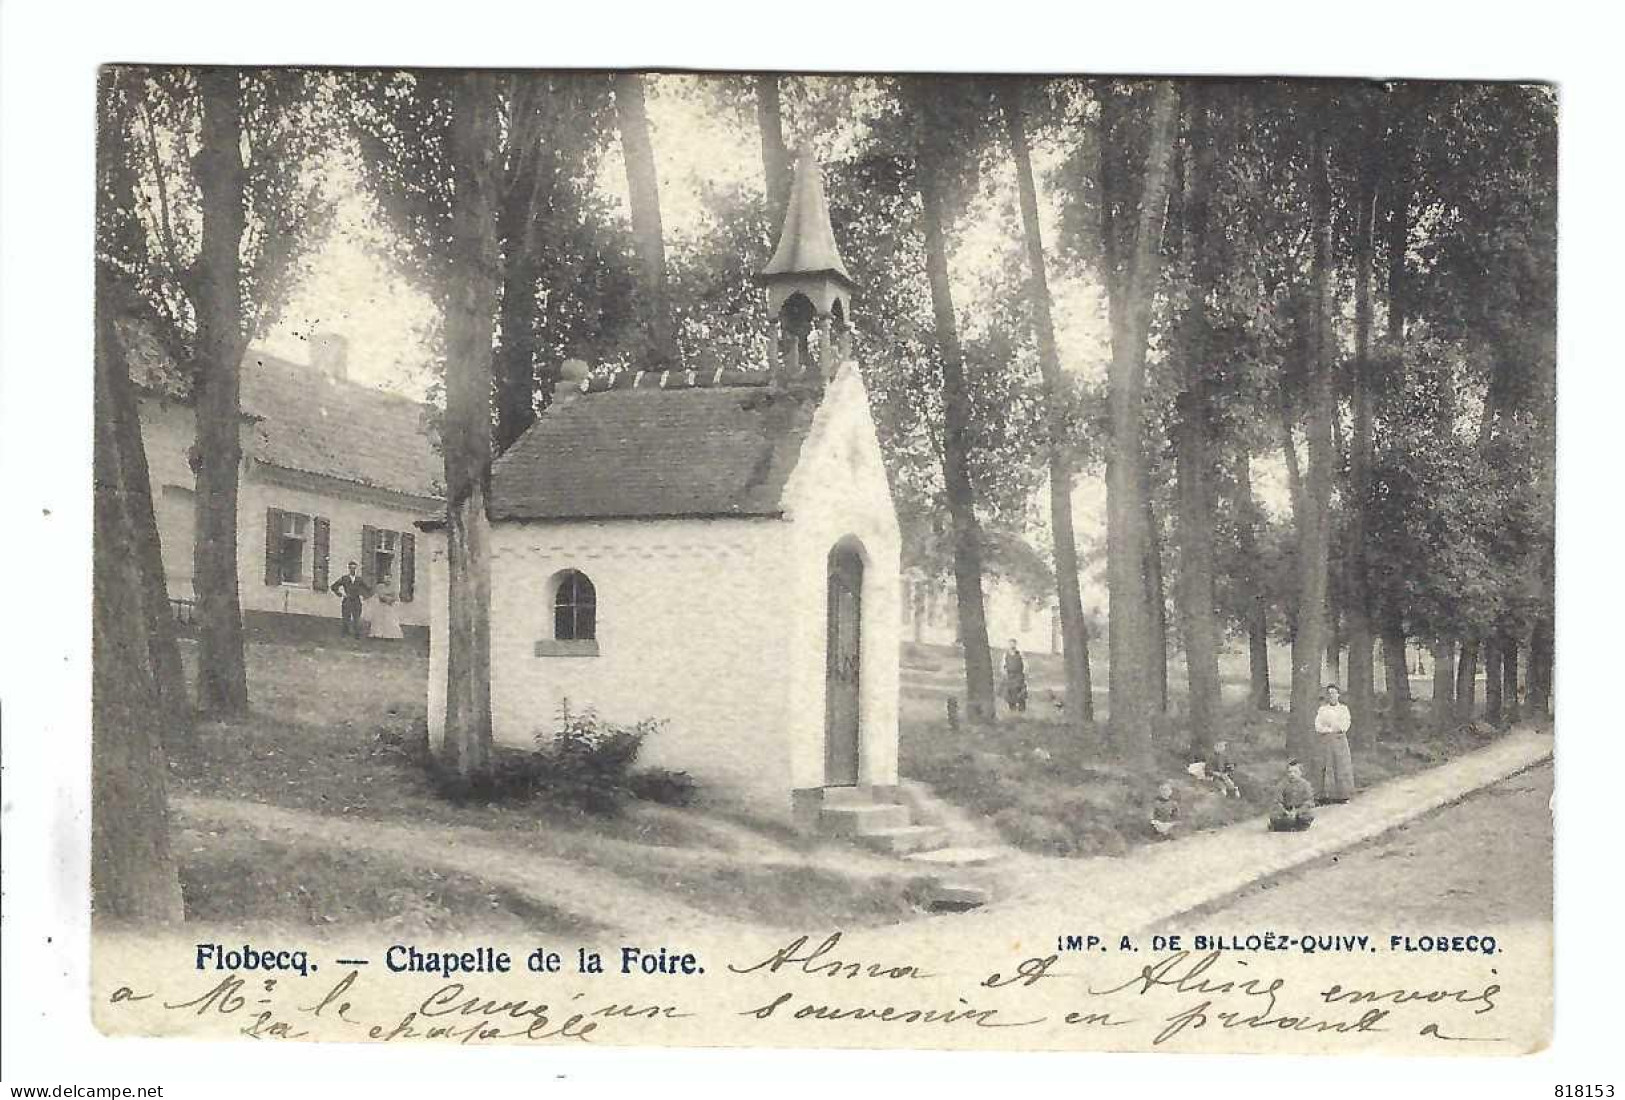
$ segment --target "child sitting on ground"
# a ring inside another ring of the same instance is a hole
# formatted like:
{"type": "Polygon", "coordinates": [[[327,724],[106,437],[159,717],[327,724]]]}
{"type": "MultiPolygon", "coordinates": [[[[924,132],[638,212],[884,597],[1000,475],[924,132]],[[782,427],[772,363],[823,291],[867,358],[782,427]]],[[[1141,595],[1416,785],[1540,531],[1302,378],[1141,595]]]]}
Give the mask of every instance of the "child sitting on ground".
{"type": "Polygon", "coordinates": [[[1304,777],[1299,762],[1294,759],[1288,761],[1276,804],[1269,815],[1269,830],[1274,831],[1299,831],[1309,828],[1315,818],[1313,808],[1315,801],[1313,789],[1304,777]]]}
{"type": "Polygon", "coordinates": [[[1173,785],[1165,781],[1160,784],[1157,797],[1151,808],[1150,825],[1157,836],[1167,838],[1173,833],[1179,814],[1179,806],[1174,798],[1173,785]]]}
{"type": "Polygon", "coordinates": [[[1222,739],[1214,742],[1206,764],[1205,773],[1207,778],[1217,785],[1221,793],[1228,797],[1241,798],[1241,793],[1234,779],[1234,764],[1229,755],[1227,741],[1222,739]]]}

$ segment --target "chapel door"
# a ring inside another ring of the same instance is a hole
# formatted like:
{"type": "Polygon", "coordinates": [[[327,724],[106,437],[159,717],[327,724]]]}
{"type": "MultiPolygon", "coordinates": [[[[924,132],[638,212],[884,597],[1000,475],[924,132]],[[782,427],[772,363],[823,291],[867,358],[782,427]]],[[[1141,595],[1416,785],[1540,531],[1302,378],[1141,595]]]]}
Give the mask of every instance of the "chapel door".
{"type": "Polygon", "coordinates": [[[826,665],[826,786],[854,786],[859,780],[859,745],[862,561],[851,549],[836,548],[829,557],[826,665]]]}

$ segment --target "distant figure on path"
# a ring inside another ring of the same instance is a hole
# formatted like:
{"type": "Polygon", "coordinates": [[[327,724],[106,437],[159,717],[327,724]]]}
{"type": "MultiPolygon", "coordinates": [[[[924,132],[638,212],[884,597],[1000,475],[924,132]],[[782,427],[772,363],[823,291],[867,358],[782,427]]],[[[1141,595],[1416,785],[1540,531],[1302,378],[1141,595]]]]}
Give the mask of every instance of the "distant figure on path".
{"type": "Polygon", "coordinates": [[[1316,712],[1315,729],[1319,737],[1320,759],[1316,778],[1321,803],[1345,803],[1356,793],[1350,748],[1347,735],[1352,723],[1351,713],[1346,705],[1341,703],[1339,686],[1332,684],[1325,688],[1325,700],[1316,712]]]}
{"type": "Polygon", "coordinates": [[[1174,789],[1170,782],[1164,781],[1159,785],[1157,798],[1153,803],[1150,815],[1150,822],[1152,829],[1159,837],[1166,838],[1172,835],[1179,817],[1179,806],[1174,797],[1174,789]]]}
{"type": "Polygon", "coordinates": [[[1028,689],[1023,658],[1015,639],[1011,639],[1003,658],[1004,691],[1007,704],[1013,712],[1025,712],[1028,698],[1028,689]]]}
{"type": "Polygon", "coordinates": [[[1303,775],[1301,766],[1296,759],[1288,761],[1279,792],[1277,803],[1270,813],[1268,826],[1271,831],[1301,831],[1309,828],[1314,819],[1314,790],[1303,775]]]}
{"type": "Polygon", "coordinates": [[[375,591],[376,598],[372,613],[369,636],[376,639],[389,640],[400,640],[404,637],[399,618],[398,597],[398,590],[391,576],[386,575],[380,582],[375,591]]]}
{"type": "Polygon", "coordinates": [[[352,636],[358,639],[362,637],[361,617],[364,597],[371,595],[371,587],[358,575],[358,562],[348,562],[348,569],[345,575],[333,582],[329,590],[342,597],[341,612],[343,621],[342,636],[352,636]]]}

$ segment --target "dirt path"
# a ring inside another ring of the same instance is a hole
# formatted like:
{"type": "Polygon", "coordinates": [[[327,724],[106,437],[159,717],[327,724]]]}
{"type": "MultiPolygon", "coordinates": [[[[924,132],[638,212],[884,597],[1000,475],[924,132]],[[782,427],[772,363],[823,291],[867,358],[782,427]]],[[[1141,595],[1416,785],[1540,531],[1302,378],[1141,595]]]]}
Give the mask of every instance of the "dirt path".
{"type": "Polygon", "coordinates": [[[1466,799],[1361,846],[1260,885],[1201,915],[1221,927],[1275,927],[1319,919],[1350,926],[1439,929],[1500,929],[1518,922],[1550,922],[1553,913],[1552,820],[1553,765],[1549,762],[1470,795],[1466,799]]]}
{"type": "Polygon", "coordinates": [[[502,847],[490,842],[489,834],[473,829],[347,821],[342,822],[314,812],[213,798],[182,796],[171,801],[183,824],[196,828],[221,827],[248,831],[265,840],[288,846],[317,848],[335,842],[337,829],[345,830],[342,842],[349,853],[372,853],[414,866],[470,875],[614,931],[642,933],[700,931],[719,934],[758,928],[692,908],[661,892],[640,887],[601,867],[523,852],[518,836],[502,847]]]}
{"type": "MultiPolygon", "coordinates": [[[[1017,865],[1005,883],[1007,891],[993,905],[951,918],[992,936],[1008,929],[1030,934],[1036,928],[1049,932],[1108,928],[1128,932],[1159,926],[1184,913],[1214,905],[1257,884],[1371,840],[1483,788],[1539,765],[1551,756],[1551,735],[1524,729],[1436,767],[1364,790],[1347,806],[1324,807],[1310,832],[1289,834],[1269,833],[1261,818],[1139,849],[1128,857],[1074,860],[1030,860],[1017,865]]],[[[895,928],[877,934],[908,934],[895,928]]]]}

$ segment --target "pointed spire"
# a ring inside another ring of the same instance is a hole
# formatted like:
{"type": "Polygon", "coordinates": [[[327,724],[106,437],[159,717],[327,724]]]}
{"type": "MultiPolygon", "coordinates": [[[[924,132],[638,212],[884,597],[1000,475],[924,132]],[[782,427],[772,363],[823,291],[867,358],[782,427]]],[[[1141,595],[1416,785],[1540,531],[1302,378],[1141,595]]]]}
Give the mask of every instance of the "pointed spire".
{"type": "Polygon", "coordinates": [[[839,282],[849,290],[856,287],[838,251],[819,169],[810,142],[804,142],[800,148],[783,224],[775,253],[760,275],[762,282],[776,282],[821,277],[839,282]]]}

